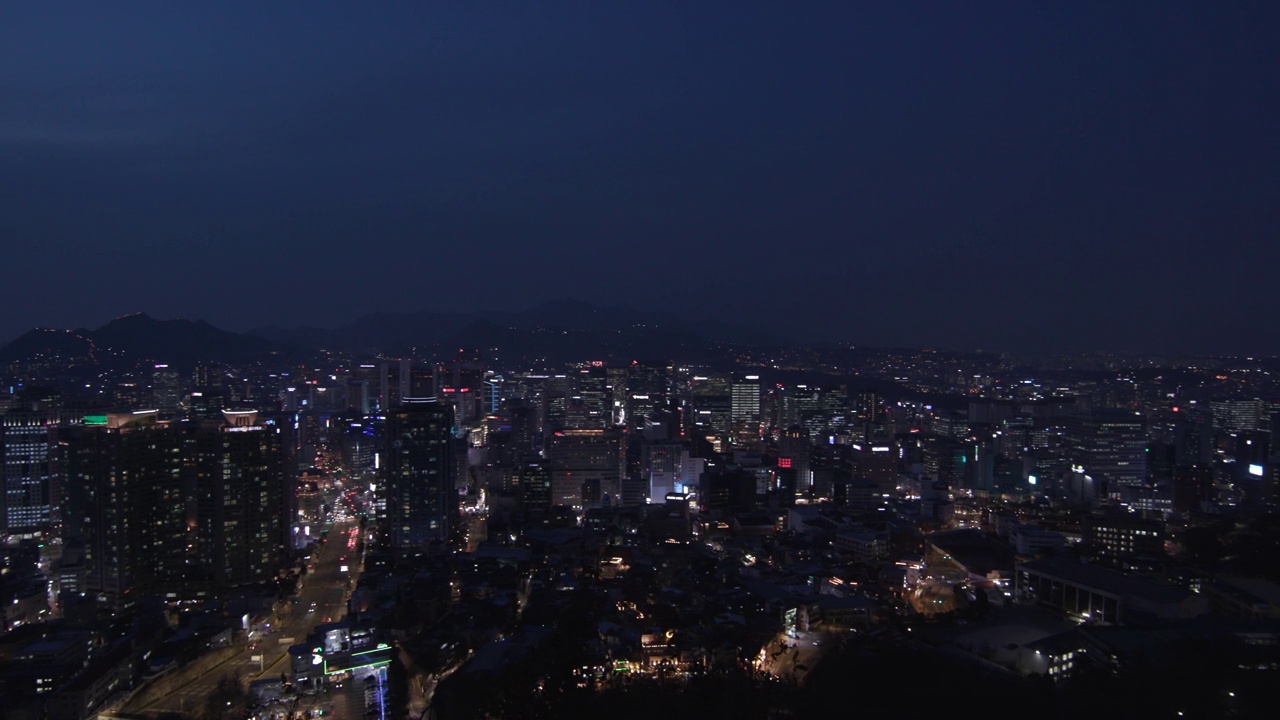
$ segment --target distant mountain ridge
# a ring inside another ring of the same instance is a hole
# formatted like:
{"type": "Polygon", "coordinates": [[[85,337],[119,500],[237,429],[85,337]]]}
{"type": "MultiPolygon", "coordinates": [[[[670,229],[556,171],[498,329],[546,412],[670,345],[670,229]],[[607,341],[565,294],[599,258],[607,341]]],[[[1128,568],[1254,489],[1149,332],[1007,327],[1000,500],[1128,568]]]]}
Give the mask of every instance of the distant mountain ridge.
{"type": "Polygon", "coordinates": [[[59,330],[43,328],[30,330],[0,349],[0,364],[96,365],[155,361],[186,367],[202,362],[233,363],[279,355],[300,357],[318,350],[398,356],[424,356],[455,348],[499,349],[512,358],[540,358],[552,363],[588,359],[699,357],[710,354],[713,345],[759,345],[773,342],[757,330],[722,323],[688,320],[669,312],[636,310],[624,307],[605,307],[574,299],[562,299],[517,312],[416,312],[371,314],[336,328],[302,327],[290,329],[266,327],[240,333],[223,330],[200,320],[158,320],[142,312],[119,317],[96,329],[59,330]]]}
{"type": "Polygon", "coordinates": [[[637,344],[646,338],[662,346],[717,342],[754,345],[772,343],[773,339],[756,330],[724,323],[688,320],[664,311],[641,311],[622,306],[606,307],[571,298],[547,302],[525,311],[379,313],[364,316],[351,323],[330,329],[302,327],[290,330],[274,327],[251,329],[248,334],[273,341],[308,347],[351,352],[375,349],[382,352],[403,354],[417,347],[455,344],[461,347],[489,347],[526,341],[540,346],[536,336],[552,331],[571,333],[580,340],[594,336],[602,340],[611,335],[625,334],[634,342],[606,344],[612,346],[637,344]]]}
{"type": "Polygon", "coordinates": [[[194,321],[182,319],[158,320],[144,313],[135,313],[114,319],[97,329],[60,330],[37,328],[23,334],[0,350],[0,364],[39,362],[43,359],[53,363],[72,365],[155,361],[185,367],[201,362],[243,361],[268,354],[276,349],[276,345],[261,338],[219,329],[201,320],[194,321]]]}

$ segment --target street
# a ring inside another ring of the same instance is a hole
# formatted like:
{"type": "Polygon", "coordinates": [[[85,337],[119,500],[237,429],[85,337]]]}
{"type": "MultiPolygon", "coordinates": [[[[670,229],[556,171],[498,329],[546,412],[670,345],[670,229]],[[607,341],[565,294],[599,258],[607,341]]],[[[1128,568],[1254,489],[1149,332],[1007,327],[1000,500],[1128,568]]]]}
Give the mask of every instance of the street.
{"type": "Polygon", "coordinates": [[[152,686],[137,693],[119,712],[123,714],[148,714],[175,713],[190,715],[205,707],[220,681],[231,677],[243,687],[254,681],[269,678],[278,680],[282,673],[288,675],[288,647],[304,641],[316,625],[340,620],[346,615],[346,594],[361,570],[353,539],[359,526],[354,520],[342,520],[333,524],[327,543],[316,546],[309,563],[311,567],[300,582],[298,594],[285,602],[280,616],[264,637],[256,633],[252,642],[239,635],[231,648],[214,651],[156,681],[152,686]]]}

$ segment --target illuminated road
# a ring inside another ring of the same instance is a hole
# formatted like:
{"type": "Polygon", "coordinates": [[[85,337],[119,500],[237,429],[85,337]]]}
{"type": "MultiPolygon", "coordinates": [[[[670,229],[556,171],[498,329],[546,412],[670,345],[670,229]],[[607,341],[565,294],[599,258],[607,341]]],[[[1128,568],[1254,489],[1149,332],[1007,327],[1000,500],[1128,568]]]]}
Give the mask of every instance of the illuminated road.
{"type": "Polygon", "coordinates": [[[348,588],[353,586],[360,570],[360,559],[348,542],[358,530],[356,521],[344,520],[331,526],[328,542],[313,553],[311,563],[313,567],[303,579],[295,603],[291,599],[285,607],[281,621],[273,624],[270,634],[259,639],[259,647],[253,650],[243,638],[238,638],[232,650],[215,651],[157,681],[151,688],[137,694],[120,712],[124,714],[156,714],[174,712],[186,715],[205,705],[219,681],[226,677],[234,678],[244,686],[253,681],[266,678],[279,679],[282,672],[288,674],[288,646],[303,642],[314,627],[325,622],[336,622],[345,616],[348,588]]]}

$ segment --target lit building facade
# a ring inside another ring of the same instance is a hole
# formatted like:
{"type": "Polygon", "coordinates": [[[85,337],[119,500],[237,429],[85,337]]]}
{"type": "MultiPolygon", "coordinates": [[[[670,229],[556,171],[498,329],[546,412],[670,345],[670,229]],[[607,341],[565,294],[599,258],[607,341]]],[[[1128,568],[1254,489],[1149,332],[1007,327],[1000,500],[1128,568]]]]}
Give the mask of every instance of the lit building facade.
{"type": "Polygon", "coordinates": [[[385,440],[381,461],[385,494],[386,527],[393,544],[404,547],[422,547],[447,541],[458,505],[458,496],[455,487],[455,459],[452,434],[454,413],[452,405],[429,399],[405,398],[400,406],[387,413],[385,440]]]}
{"type": "Polygon", "coordinates": [[[0,443],[0,456],[3,460],[3,495],[0,499],[0,535],[31,537],[41,535],[48,530],[54,518],[54,505],[53,494],[56,488],[56,419],[47,413],[14,410],[4,414],[0,443]]]}
{"type": "Polygon", "coordinates": [[[621,497],[622,459],[621,446],[622,434],[616,430],[568,430],[555,434],[552,439],[550,453],[552,480],[552,504],[581,509],[617,503],[621,497]]]}
{"type": "Polygon", "coordinates": [[[759,442],[761,421],[761,387],[758,375],[746,375],[735,379],[731,385],[730,406],[730,443],[734,448],[745,449],[752,448],[759,442]]]}
{"type": "Polygon", "coordinates": [[[79,587],[109,610],[125,609],[142,594],[170,586],[222,589],[270,582],[284,562],[286,515],[284,472],[279,427],[258,423],[256,412],[225,412],[223,420],[200,423],[158,423],[154,411],[85,416],[83,425],[66,430],[67,521],[63,528],[67,543],[82,546],[84,561],[79,587]]]}

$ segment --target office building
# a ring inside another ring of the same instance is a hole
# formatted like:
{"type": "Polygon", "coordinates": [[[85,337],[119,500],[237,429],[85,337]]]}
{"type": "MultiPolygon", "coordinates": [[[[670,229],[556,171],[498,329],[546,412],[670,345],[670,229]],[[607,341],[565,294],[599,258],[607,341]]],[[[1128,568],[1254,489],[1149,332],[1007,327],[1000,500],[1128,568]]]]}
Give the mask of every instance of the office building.
{"type": "Polygon", "coordinates": [[[735,378],[731,385],[730,402],[730,445],[736,449],[751,449],[759,443],[761,426],[761,387],[758,375],[746,375],[735,378]]]}
{"type": "Polygon", "coordinates": [[[798,496],[810,496],[813,483],[813,476],[810,464],[812,448],[807,430],[799,425],[794,425],[783,432],[778,442],[778,466],[781,485],[789,490],[791,494],[788,500],[793,500],[798,496]]]}
{"type": "Polygon", "coordinates": [[[565,400],[565,415],[564,428],[569,429],[604,429],[612,424],[612,401],[606,373],[603,368],[593,367],[581,370],[569,378],[572,382],[565,400]]]}
{"type": "Polygon", "coordinates": [[[1074,470],[1090,477],[1099,485],[1100,493],[1110,494],[1123,485],[1143,485],[1147,479],[1147,440],[1143,416],[1129,411],[1097,410],[1088,415],[1069,418],[1066,423],[1069,456],[1074,470]]]}
{"type": "Polygon", "coordinates": [[[1126,516],[1091,517],[1086,524],[1086,543],[1100,559],[1115,563],[1141,558],[1146,559],[1157,559],[1165,557],[1163,524],[1159,522],[1126,516]]]}
{"type": "Polygon", "coordinates": [[[605,505],[616,505],[621,497],[622,458],[622,434],[616,430],[566,430],[553,435],[550,450],[550,457],[552,477],[552,504],[565,506],[578,510],[605,505]]]}
{"type": "Polygon", "coordinates": [[[551,507],[552,489],[552,475],[549,463],[537,456],[529,456],[520,461],[517,478],[518,489],[522,513],[527,518],[542,517],[551,507]]]}
{"type": "Polygon", "coordinates": [[[3,463],[3,494],[0,498],[0,536],[8,535],[29,538],[41,535],[48,531],[54,517],[57,464],[56,457],[56,415],[46,412],[12,410],[3,415],[0,430],[0,457],[3,463]]]}
{"type": "Polygon", "coordinates": [[[654,411],[666,405],[670,383],[670,368],[663,364],[655,363],[633,363],[627,372],[626,383],[626,395],[627,403],[625,415],[627,420],[627,427],[633,431],[643,431],[647,420],[654,411]]]}
{"type": "Polygon", "coordinates": [[[691,457],[689,452],[680,442],[669,440],[661,440],[644,445],[643,471],[646,478],[646,496],[650,502],[658,502],[671,493],[688,493],[692,487],[696,487],[701,476],[704,463],[703,459],[691,457]]]}
{"type": "Polygon", "coordinates": [[[152,399],[153,407],[166,411],[172,411],[177,409],[180,401],[180,386],[178,370],[166,364],[156,364],[153,369],[152,376],[152,399]]]}
{"type": "Polygon", "coordinates": [[[1256,399],[1219,401],[1211,402],[1213,428],[1219,432],[1234,433],[1270,431],[1270,403],[1256,399]]]}
{"type": "Polygon", "coordinates": [[[691,381],[691,395],[689,425],[698,437],[726,438],[730,432],[731,412],[731,383],[728,375],[711,373],[704,376],[694,376],[691,381]]]}

